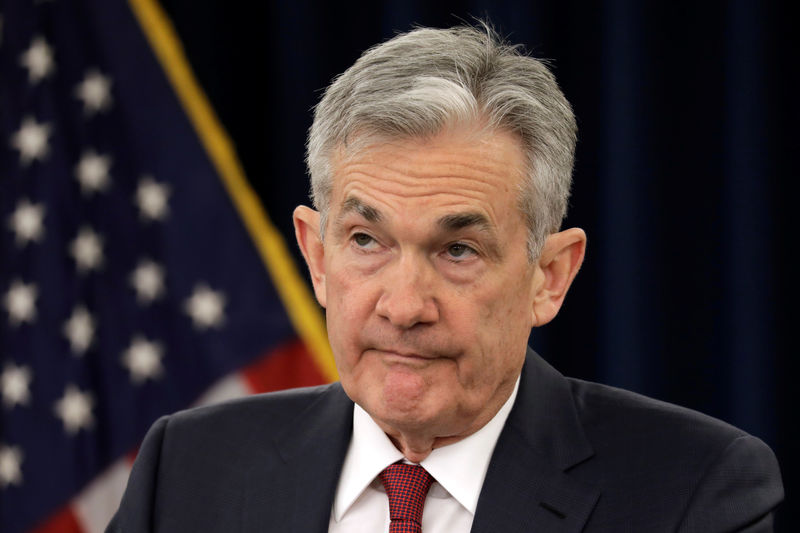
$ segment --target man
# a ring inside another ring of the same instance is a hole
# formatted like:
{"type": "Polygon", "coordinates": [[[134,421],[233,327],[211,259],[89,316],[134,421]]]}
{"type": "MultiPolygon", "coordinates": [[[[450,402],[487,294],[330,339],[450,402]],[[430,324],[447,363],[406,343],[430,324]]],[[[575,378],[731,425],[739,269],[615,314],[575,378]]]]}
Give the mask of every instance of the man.
{"type": "Polygon", "coordinates": [[[579,228],[560,231],[570,187],[576,128],[571,109],[545,65],[498,41],[492,30],[462,27],[448,30],[417,29],[371,49],[329,87],[316,110],[307,148],[315,210],[300,206],[294,215],[297,239],[309,268],[317,299],[326,310],[328,332],[342,382],[328,386],[262,396],[176,414],[156,423],[144,442],[120,509],[108,531],[341,532],[392,531],[467,532],[771,531],[773,510],[783,497],[779,468],[771,451],[759,440],[705,415],[611,388],[562,377],[526,346],[530,329],[553,320],[583,259],[587,237],[579,228]]]}

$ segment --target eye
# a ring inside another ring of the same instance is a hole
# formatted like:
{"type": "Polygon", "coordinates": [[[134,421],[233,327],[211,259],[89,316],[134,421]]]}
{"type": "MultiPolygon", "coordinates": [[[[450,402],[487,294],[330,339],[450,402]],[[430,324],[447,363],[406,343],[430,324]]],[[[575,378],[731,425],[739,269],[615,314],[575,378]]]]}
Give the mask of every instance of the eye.
{"type": "Polygon", "coordinates": [[[375,244],[374,238],[367,234],[363,233],[356,233],[351,236],[351,240],[357,247],[366,249],[370,247],[375,244]]]}
{"type": "Polygon", "coordinates": [[[477,253],[473,248],[465,244],[461,243],[454,243],[447,246],[447,254],[450,258],[458,260],[463,260],[473,256],[477,253]]]}

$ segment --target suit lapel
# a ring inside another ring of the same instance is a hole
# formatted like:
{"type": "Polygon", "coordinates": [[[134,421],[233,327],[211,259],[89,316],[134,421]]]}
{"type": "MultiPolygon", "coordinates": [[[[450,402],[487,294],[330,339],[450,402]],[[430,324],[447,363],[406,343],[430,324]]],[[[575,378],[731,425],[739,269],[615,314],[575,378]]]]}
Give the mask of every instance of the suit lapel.
{"type": "Polygon", "coordinates": [[[294,494],[292,527],[290,531],[297,533],[327,532],[336,487],[344,459],[352,434],[352,422],[353,404],[345,394],[339,383],[332,385],[329,397],[321,399],[319,407],[296,422],[295,431],[286,437],[283,447],[289,470],[294,473],[294,494]]]}
{"type": "Polygon", "coordinates": [[[599,491],[572,480],[566,472],[569,468],[590,458],[593,453],[577,417],[569,384],[564,378],[530,349],[522,375],[518,396],[494,451],[480,496],[472,529],[472,533],[487,533],[491,532],[518,533],[533,531],[580,532],[599,498],[599,491]]]}
{"type": "Polygon", "coordinates": [[[322,533],[327,531],[333,499],[341,468],[352,433],[352,417],[353,405],[338,383],[334,383],[307,409],[300,414],[286,433],[277,437],[275,442],[282,461],[276,467],[273,459],[271,468],[256,464],[249,478],[247,513],[244,532],[322,533]]]}

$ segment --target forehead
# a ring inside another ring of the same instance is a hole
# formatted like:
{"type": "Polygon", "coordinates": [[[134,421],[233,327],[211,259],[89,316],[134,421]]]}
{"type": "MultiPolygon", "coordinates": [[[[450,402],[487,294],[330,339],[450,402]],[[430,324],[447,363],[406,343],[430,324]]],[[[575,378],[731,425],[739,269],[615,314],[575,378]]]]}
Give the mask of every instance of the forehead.
{"type": "Polygon", "coordinates": [[[412,139],[392,140],[373,144],[349,154],[341,154],[333,160],[332,214],[335,216],[353,212],[375,219],[372,208],[382,216],[405,214],[440,217],[449,213],[478,212],[495,225],[508,218],[509,210],[519,215],[517,206],[521,181],[525,173],[524,156],[518,140],[514,135],[504,132],[479,133],[447,132],[428,139],[412,139]]]}

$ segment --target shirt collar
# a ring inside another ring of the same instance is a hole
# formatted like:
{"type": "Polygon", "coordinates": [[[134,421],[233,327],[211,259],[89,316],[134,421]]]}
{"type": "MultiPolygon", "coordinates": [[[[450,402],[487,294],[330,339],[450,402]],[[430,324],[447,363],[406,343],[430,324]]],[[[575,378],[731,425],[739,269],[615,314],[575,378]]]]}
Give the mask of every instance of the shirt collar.
{"type": "MultiPolygon", "coordinates": [[[[420,463],[449,494],[474,515],[478,499],[494,448],[516,398],[520,381],[518,377],[512,394],[492,419],[477,432],[453,444],[435,449],[420,463]]],[[[334,520],[339,521],[366,488],[388,465],[404,459],[402,454],[369,415],[359,405],[354,404],[353,435],[343,465],[334,502],[334,520]]]]}

